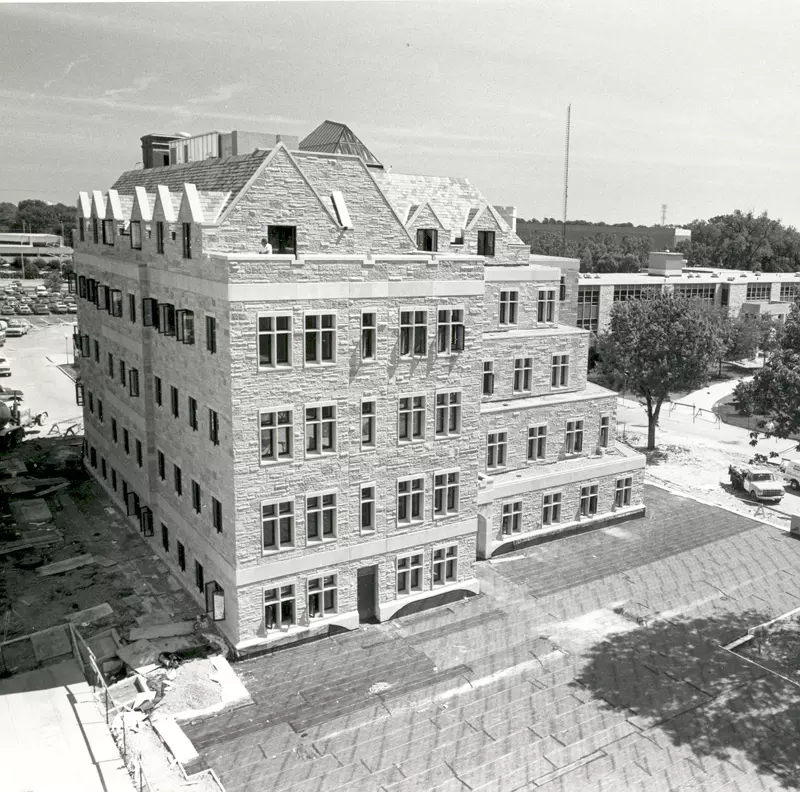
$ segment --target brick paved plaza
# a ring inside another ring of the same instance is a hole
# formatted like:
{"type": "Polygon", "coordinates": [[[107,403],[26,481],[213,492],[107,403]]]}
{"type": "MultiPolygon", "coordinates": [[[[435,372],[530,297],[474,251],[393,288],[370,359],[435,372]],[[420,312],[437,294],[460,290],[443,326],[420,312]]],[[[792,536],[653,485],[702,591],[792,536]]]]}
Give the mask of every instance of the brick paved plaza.
{"type": "Polygon", "coordinates": [[[800,543],[770,526],[647,487],[648,518],[521,551],[478,566],[485,594],[447,606],[243,662],[236,666],[256,704],[183,727],[205,761],[219,773],[228,792],[406,792],[480,790],[725,790],[800,789],[800,763],[794,741],[800,733],[800,692],[796,686],[721,648],[754,625],[800,606],[800,543]]]}

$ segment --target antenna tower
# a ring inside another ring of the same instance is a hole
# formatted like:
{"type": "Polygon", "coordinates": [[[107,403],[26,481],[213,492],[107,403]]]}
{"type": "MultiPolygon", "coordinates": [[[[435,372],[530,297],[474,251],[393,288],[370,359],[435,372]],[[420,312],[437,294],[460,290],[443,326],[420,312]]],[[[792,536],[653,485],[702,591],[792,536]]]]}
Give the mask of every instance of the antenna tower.
{"type": "Polygon", "coordinates": [[[661,207],[661,225],[664,226],[666,225],[666,217],[668,205],[666,204],[662,204],[661,207]]]}
{"type": "Polygon", "coordinates": [[[571,104],[567,106],[566,123],[565,153],[564,172],[564,187],[563,204],[562,227],[562,255],[566,255],[567,214],[568,192],[569,164],[570,131],[571,121],[571,104]]]}

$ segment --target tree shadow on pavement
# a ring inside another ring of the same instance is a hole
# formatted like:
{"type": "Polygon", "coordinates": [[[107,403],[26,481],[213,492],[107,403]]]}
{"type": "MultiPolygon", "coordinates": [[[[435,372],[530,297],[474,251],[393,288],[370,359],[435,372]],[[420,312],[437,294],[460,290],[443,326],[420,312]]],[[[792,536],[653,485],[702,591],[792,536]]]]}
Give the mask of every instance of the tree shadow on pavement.
{"type": "Polygon", "coordinates": [[[742,613],[686,620],[660,621],[623,633],[614,634],[583,652],[586,662],[575,681],[612,709],[632,712],[631,721],[644,730],[645,737],[665,733],[675,746],[689,746],[696,756],[727,760],[744,771],[757,769],[759,773],[772,775],[784,788],[800,789],[800,687],[721,647],[746,634],[748,629],[773,618],[771,614],[748,610],[742,613]]]}

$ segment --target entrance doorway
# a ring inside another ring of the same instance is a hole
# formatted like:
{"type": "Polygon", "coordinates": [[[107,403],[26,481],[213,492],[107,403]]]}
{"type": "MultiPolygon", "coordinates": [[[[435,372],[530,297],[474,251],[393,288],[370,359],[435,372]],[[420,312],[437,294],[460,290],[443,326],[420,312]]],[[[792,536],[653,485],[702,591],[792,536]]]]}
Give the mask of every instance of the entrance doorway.
{"type": "Polygon", "coordinates": [[[377,621],[377,602],[378,598],[377,593],[378,569],[377,564],[357,569],[357,603],[360,623],[377,621]]]}

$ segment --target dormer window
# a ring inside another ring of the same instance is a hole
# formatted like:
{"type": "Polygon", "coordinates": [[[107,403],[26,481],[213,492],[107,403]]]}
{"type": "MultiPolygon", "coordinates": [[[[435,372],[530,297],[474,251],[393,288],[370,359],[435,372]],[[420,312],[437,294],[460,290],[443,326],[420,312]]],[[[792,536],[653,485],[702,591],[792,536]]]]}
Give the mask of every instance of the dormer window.
{"type": "Polygon", "coordinates": [[[103,240],[103,244],[113,246],[114,244],[114,220],[103,220],[102,232],[103,240]]]}
{"type": "Polygon", "coordinates": [[[477,242],[477,254],[482,256],[493,257],[495,254],[495,231],[478,231],[477,242]]]}
{"type": "Polygon", "coordinates": [[[141,225],[141,221],[131,221],[130,226],[130,231],[131,249],[137,250],[141,250],[142,246],[141,225]]]}
{"type": "Polygon", "coordinates": [[[156,221],[156,236],[157,254],[164,254],[164,243],[165,239],[164,232],[164,221],[156,221]]]}
{"type": "Polygon", "coordinates": [[[182,225],[182,240],[183,258],[191,260],[192,256],[191,223],[184,223],[182,225]]]}
{"type": "Polygon", "coordinates": [[[271,245],[273,254],[287,254],[296,255],[296,226],[283,226],[269,225],[267,235],[269,244],[271,245]]]}
{"type": "Polygon", "coordinates": [[[421,251],[436,252],[438,249],[438,233],[437,229],[421,229],[423,228],[417,230],[417,248],[421,251]]]}

